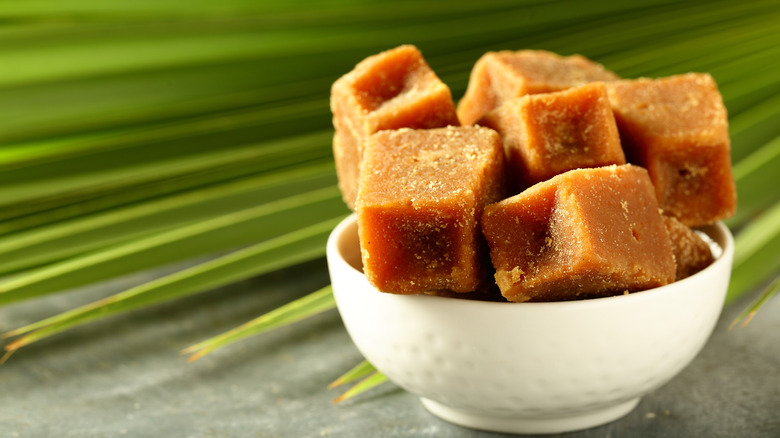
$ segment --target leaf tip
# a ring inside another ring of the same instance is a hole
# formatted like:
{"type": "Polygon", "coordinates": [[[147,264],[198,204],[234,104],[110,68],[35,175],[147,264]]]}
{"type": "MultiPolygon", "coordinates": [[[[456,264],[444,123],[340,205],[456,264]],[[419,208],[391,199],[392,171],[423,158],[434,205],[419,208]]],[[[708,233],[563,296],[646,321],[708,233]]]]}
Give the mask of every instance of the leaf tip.
{"type": "Polygon", "coordinates": [[[0,358],[0,365],[2,365],[7,362],[7,361],[13,354],[16,350],[17,349],[11,349],[6,346],[6,351],[0,358]]]}
{"type": "Polygon", "coordinates": [[[30,342],[27,342],[26,337],[25,337],[18,339],[8,344],[4,347],[8,352],[12,352],[17,350],[22,347],[28,344],[30,342]]]}
{"type": "Polygon", "coordinates": [[[191,363],[203,357],[208,354],[212,350],[204,348],[197,351],[193,350],[190,352],[192,353],[187,359],[187,363],[191,363]]]}
{"type": "Polygon", "coordinates": [[[339,378],[339,379],[332,381],[334,382],[329,383],[327,387],[328,389],[332,389],[341,385],[345,383],[343,380],[344,379],[339,378]]]}
{"type": "Polygon", "coordinates": [[[741,327],[746,327],[757,313],[757,310],[752,310],[751,313],[750,311],[741,325],[741,327]]]}
{"type": "Polygon", "coordinates": [[[15,336],[20,333],[18,329],[14,329],[16,330],[13,330],[0,334],[0,339],[7,339],[15,336]]]}

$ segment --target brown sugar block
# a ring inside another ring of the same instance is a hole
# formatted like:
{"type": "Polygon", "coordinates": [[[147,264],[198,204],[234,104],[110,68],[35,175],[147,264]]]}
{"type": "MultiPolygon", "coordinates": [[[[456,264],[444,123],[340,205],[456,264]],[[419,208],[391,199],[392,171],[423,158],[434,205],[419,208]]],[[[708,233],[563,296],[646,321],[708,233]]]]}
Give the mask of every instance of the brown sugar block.
{"type": "Polygon", "coordinates": [[[336,81],[332,86],[330,103],[333,116],[333,123],[337,132],[333,145],[339,183],[346,203],[353,209],[358,183],[360,161],[362,157],[362,143],[366,137],[381,130],[403,128],[434,128],[458,124],[454,103],[449,89],[433,72],[416,46],[404,45],[367,58],[358,64],[353,70],[336,81]]]}
{"type": "Polygon", "coordinates": [[[607,84],[608,92],[628,160],[647,169],[654,184],[659,204],[666,214],[672,215],[688,226],[699,226],[732,216],[736,209],[736,190],[731,168],[727,113],[716,84],[710,75],[693,73],[654,80],[650,79],[626,80],[607,84]]]}
{"type": "Polygon", "coordinates": [[[404,294],[419,293],[437,289],[465,292],[477,290],[484,281],[489,263],[485,244],[479,229],[479,219],[484,206],[503,197],[504,157],[500,137],[492,129],[476,127],[448,127],[428,130],[405,129],[379,132],[368,138],[365,145],[356,209],[364,270],[369,282],[381,291],[404,294]]]}
{"type": "Polygon", "coordinates": [[[489,245],[491,259],[496,271],[496,281],[505,297],[511,301],[553,301],[606,296],[648,289],[670,283],[675,279],[675,264],[670,241],[660,215],[651,182],[645,170],[637,166],[623,165],[570,171],[533,186],[517,195],[486,207],[482,219],[482,228],[489,245]]]}
{"type": "Polygon", "coordinates": [[[593,83],[557,92],[531,95],[509,100],[483,118],[481,123],[498,131],[502,138],[508,160],[508,172],[518,190],[548,179],[560,173],[577,168],[598,167],[614,164],[625,164],[625,158],[604,83],[593,83]]]}
{"type": "Polygon", "coordinates": [[[344,200],[352,209],[354,206],[354,201],[357,195],[359,176],[359,167],[360,159],[357,139],[345,130],[341,129],[337,129],[334,134],[333,143],[333,152],[336,165],[339,186],[344,200]]]}
{"type": "Polygon", "coordinates": [[[476,123],[486,114],[507,100],[529,94],[553,92],[595,81],[608,81],[620,78],[602,66],[579,55],[575,55],[564,57],[547,51],[529,50],[488,52],[478,60],[472,70],[466,93],[458,104],[457,113],[461,123],[467,125],[476,123]]]}
{"type": "Polygon", "coordinates": [[[663,216],[664,224],[671,241],[677,267],[675,281],[683,279],[692,275],[700,271],[710,265],[714,260],[711,250],[708,244],[691,229],[673,217],[667,216],[663,216]]]}

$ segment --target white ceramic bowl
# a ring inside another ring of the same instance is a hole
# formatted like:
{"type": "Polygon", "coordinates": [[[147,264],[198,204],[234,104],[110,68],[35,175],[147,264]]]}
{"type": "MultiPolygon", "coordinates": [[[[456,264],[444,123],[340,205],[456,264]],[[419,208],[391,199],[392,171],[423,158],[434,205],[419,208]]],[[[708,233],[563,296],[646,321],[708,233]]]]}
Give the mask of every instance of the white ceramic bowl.
{"type": "Polygon", "coordinates": [[[421,295],[392,295],[375,290],[362,275],[356,217],[352,214],[334,229],[327,244],[327,256],[333,289],[340,314],[356,346],[371,363],[397,385],[420,396],[425,407],[437,417],[468,427],[509,433],[555,433],[592,427],[612,421],[630,412],[638,403],[641,396],[664,384],[688,365],[705,344],[720,314],[728,284],[733,254],[733,237],[722,223],[702,229],[718,245],[711,245],[717,261],[696,275],[663,287],[628,295],[571,302],[543,303],[509,303],[476,301],[421,295]]]}

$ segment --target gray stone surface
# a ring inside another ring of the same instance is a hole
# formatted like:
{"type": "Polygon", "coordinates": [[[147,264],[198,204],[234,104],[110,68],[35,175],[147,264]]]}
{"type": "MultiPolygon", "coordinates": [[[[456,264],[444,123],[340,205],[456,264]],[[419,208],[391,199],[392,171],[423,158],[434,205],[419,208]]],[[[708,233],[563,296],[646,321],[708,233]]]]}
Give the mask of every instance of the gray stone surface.
{"type": "MultiPolygon", "coordinates": [[[[427,437],[497,437],[502,435],[466,429],[446,423],[428,414],[416,398],[388,383],[354,400],[335,406],[329,402],[341,392],[326,389],[327,383],[362,359],[347,335],[335,310],[221,350],[193,363],[187,363],[178,350],[233,327],[329,282],[323,259],[297,269],[270,275],[185,299],[93,323],[21,350],[0,368],[0,438],[9,437],[427,437]]],[[[711,340],[693,363],[670,383],[646,396],[634,412],[612,424],[562,436],[575,437],[780,437],[780,299],[771,300],[748,327],[727,332],[728,324],[747,302],[736,303],[725,311],[711,340]]],[[[150,277],[147,273],[77,291],[0,308],[0,330],[5,331],[119,290],[150,277]]]]}

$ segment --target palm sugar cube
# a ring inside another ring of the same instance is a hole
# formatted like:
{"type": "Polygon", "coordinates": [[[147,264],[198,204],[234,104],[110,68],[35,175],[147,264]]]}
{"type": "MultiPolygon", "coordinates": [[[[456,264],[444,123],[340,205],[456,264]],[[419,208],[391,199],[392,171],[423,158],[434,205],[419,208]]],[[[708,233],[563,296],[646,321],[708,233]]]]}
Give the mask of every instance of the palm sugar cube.
{"type": "Polygon", "coordinates": [[[625,159],[615,121],[604,84],[599,82],[572,88],[558,92],[529,95],[507,101],[484,117],[480,123],[498,131],[502,138],[507,158],[508,173],[515,187],[519,190],[569,170],[590,167],[599,167],[614,164],[625,164],[625,159]]]}
{"type": "Polygon", "coordinates": [[[625,80],[606,84],[628,161],[647,168],[654,184],[659,204],[666,214],[674,216],[689,227],[699,226],[732,216],[736,209],[736,190],[731,168],[727,112],[715,82],[710,75],[692,73],[654,80],[650,79],[625,80]]]}
{"type": "Polygon", "coordinates": [[[455,107],[450,90],[436,75],[426,62],[417,48],[410,45],[404,45],[364,59],[353,70],[336,81],[332,86],[330,103],[336,135],[333,146],[339,183],[345,202],[353,209],[358,187],[360,161],[362,157],[362,143],[369,135],[382,130],[406,127],[426,129],[458,124],[455,107]]]}
{"type": "Polygon", "coordinates": [[[448,127],[428,130],[405,129],[379,132],[369,137],[365,143],[356,208],[364,271],[369,282],[381,291],[402,294],[418,293],[439,289],[461,292],[475,291],[484,281],[489,264],[486,248],[479,227],[479,219],[484,206],[503,197],[504,156],[500,138],[494,130],[478,127],[448,127]]]}
{"type": "Polygon", "coordinates": [[[673,217],[669,216],[663,216],[664,224],[671,241],[676,263],[676,272],[675,281],[686,278],[702,270],[711,264],[714,260],[711,249],[705,241],[690,228],[686,226],[673,217]]]}
{"type": "Polygon", "coordinates": [[[463,125],[475,124],[486,114],[507,100],[525,95],[558,91],[596,81],[612,81],[620,78],[602,66],[580,55],[563,57],[552,52],[533,50],[488,52],[477,61],[472,70],[465,95],[458,104],[457,115],[463,125]]]}
{"type": "Polygon", "coordinates": [[[649,176],[643,168],[631,165],[612,166],[573,170],[531,187],[519,194],[486,207],[482,219],[482,228],[490,248],[490,256],[496,270],[495,279],[504,297],[511,301],[555,301],[606,296],[643,290],[671,283],[675,278],[675,264],[670,241],[664,226],[649,176]]]}

